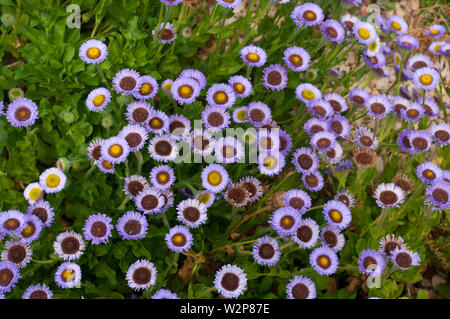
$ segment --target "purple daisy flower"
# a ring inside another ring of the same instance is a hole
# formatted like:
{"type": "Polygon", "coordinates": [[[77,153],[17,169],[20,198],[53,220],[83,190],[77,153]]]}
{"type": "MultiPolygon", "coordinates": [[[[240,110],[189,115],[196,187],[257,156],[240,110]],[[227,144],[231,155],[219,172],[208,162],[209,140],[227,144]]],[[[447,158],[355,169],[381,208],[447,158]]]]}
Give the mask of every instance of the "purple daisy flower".
{"type": "Polygon", "coordinates": [[[289,207],[282,207],[273,212],[272,216],[269,222],[271,226],[281,237],[285,237],[294,235],[297,229],[301,219],[301,215],[296,209],[289,207]]]}
{"type": "Polygon", "coordinates": [[[316,299],[316,287],[313,281],[307,277],[299,275],[290,280],[286,287],[286,293],[289,299],[316,299]]]}
{"type": "Polygon", "coordinates": [[[86,240],[90,240],[93,245],[97,245],[103,243],[107,243],[112,235],[111,230],[115,227],[111,223],[112,219],[108,217],[104,214],[93,214],[87,219],[83,228],[83,233],[86,240]]]}
{"type": "Polygon", "coordinates": [[[331,118],[328,121],[329,126],[330,130],[336,137],[340,137],[344,139],[347,139],[350,133],[350,124],[347,118],[340,115],[336,115],[331,118]]]}
{"type": "Polygon", "coordinates": [[[260,127],[269,123],[271,119],[271,110],[265,103],[261,102],[250,102],[247,107],[248,121],[256,127],[260,127]]]}
{"type": "Polygon", "coordinates": [[[376,200],[377,205],[382,208],[389,207],[398,207],[404,201],[405,195],[401,188],[392,183],[387,183],[389,184],[381,183],[376,189],[373,196],[376,200]]]}
{"type": "Polygon", "coordinates": [[[389,258],[390,258],[392,251],[396,248],[401,248],[399,249],[405,248],[406,250],[406,245],[404,242],[403,238],[399,236],[398,237],[393,234],[389,234],[379,240],[379,247],[380,247],[379,251],[384,257],[389,258]]]}
{"type": "Polygon", "coordinates": [[[429,150],[432,142],[432,137],[430,133],[425,130],[420,130],[418,131],[412,130],[408,136],[409,139],[413,150],[415,152],[425,152],[429,150]]]}
{"type": "Polygon", "coordinates": [[[177,252],[181,252],[188,251],[191,247],[193,243],[193,237],[188,228],[184,226],[179,225],[172,227],[166,235],[165,240],[168,248],[173,251],[177,252]]]}
{"type": "Polygon", "coordinates": [[[18,267],[12,262],[8,261],[4,261],[0,262],[0,292],[1,294],[9,292],[16,284],[19,278],[21,277],[19,271],[18,267]]]}
{"type": "Polygon", "coordinates": [[[406,109],[402,109],[401,112],[401,117],[405,119],[406,121],[413,122],[418,120],[424,116],[424,109],[422,105],[416,102],[412,102],[411,104],[410,102],[406,109]]]}
{"type": "Polygon", "coordinates": [[[145,290],[149,288],[156,283],[157,275],[157,270],[154,265],[154,264],[147,260],[143,259],[137,261],[130,265],[126,273],[126,279],[129,287],[135,290],[145,290]]]}
{"type": "Polygon", "coordinates": [[[340,229],[337,227],[332,225],[328,225],[321,229],[321,241],[323,245],[328,247],[336,251],[341,251],[345,244],[345,239],[344,235],[340,233],[340,229]]]}
{"type": "Polygon", "coordinates": [[[442,55],[449,56],[450,56],[450,43],[445,43],[440,46],[439,51],[442,55]]]}
{"type": "Polygon", "coordinates": [[[342,202],[343,203],[350,209],[354,207],[355,202],[353,194],[351,194],[348,190],[344,189],[338,192],[337,192],[334,198],[334,200],[337,200],[342,202]]]}
{"type": "Polygon", "coordinates": [[[263,69],[262,81],[265,87],[269,89],[279,91],[283,89],[287,86],[287,82],[288,78],[286,69],[282,66],[278,64],[273,64],[263,69]]]}
{"type": "Polygon", "coordinates": [[[163,190],[166,189],[170,188],[171,185],[175,182],[176,178],[175,179],[175,174],[172,168],[166,165],[159,165],[161,166],[156,166],[151,170],[150,175],[150,181],[155,188],[163,190]]]}
{"type": "Polygon", "coordinates": [[[32,285],[27,288],[24,293],[22,297],[22,299],[52,299],[53,295],[52,291],[51,291],[47,285],[43,284],[38,284],[36,285],[32,285]]]}
{"type": "Polygon", "coordinates": [[[136,101],[129,104],[128,103],[126,117],[127,115],[127,120],[133,124],[144,125],[149,121],[149,119],[152,109],[150,105],[144,101],[136,101]]]}
{"type": "Polygon", "coordinates": [[[164,205],[164,199],[161,195],[160,190],[155,187],[148,187],[143,190],[136,196],[134,200],[137,208],[145,214],[162,214],[162,208],[164,205]]]}
{"type": "Polygon", "coordinates": [[[363,250],[360,254],[359,261],[358,259],[359,266],[359,270],[365,274],[370,275],[381,276],[385,268],[386,264],[384,257],[378,252],[372,249],[363,250]]]}
{"type": "Polygon", "coordinates": [[[444,41],[437,41],[433,42],[429,45],[428,50],[431,53],[435,55],[442,55],[441,51],[442,46],[446,45],[446,42],[444,41]]]}
{"type": "Polygon", "coordinates": [[[433,140],[439,143],[443,146],[449,145],[450,143],[450,124],[446,123],[441,123],[439,124],[435,124],[430,127],[430,132],[432,136],[433,140]]]}
{"type": "Polygon", "coordinates": [[[323,9],[322,11],[321,7],[314,3],[308,2],[302,4],[298,6],[299,8],[298,14],[299,16],[302,20],[305,25],[309,26],[313,26],[321,24],[324,18],[323,9]]]}
{"type": "Polygon", "coordinates": [[[374,27],[369,23],[361,21],[357,21],[354,25],[353,28],[353,32],[358,41],[363,44],[368,45],[375,41],[378,36],[374,27]]]}
{"type": "Polygon", "coordinates": [[[393,106],[393,110],[397,115],[401,116],[403,110],[404,110],[408,109],[411,103],[410,101],[409,101],[405,98],[401,96],[394,96],[394,97],[391,101],[393,106]]]}
{"type": "Polygon", "coordinates": [[[192,150],[194,154],[198,154],[204,156],[209,156],[213,152],[215,143],[216,141],[214,137],[208,130],[204,130],[199,128],[195,128],[191,133],[190,139],[190,143],[192,150]]]}
{"type": "Polygon", "coordinates": [[[143,148],[148,138],[148,134],[145,128],[139,125],[131,124],[124,126],[120,132],[119,131],[118,137],[125,139],[128,145],[131,152],[137,151],[143,148]]]}
{"type": "Polygon", "coordinates": [[[229,85],[224,83],[220,83],[218,84],[214,84],[209,88],[207,92],[206,99],[209,105],[213,107],[218,107],[227,108],[232,107],[236,100],[236,96],[235,96],[233,88],[229,85]]]}
{"type": "Polygon", "coordinates": [[[432,162],[424,162],[417,167],[416,172],[417,176],[425,183],[431,184],[442,178],[443,171],[440,167],[432,162]]]}
{"type": "Polygon", "coordinates": [[[65,260],[75,260],[81,257],[85,248],[85,244],[83,240],[82,236],[72,231],[68,231],[61,233],[56,237],[56,241],[53,244],[54,249],[56,254],[61,258],[65,260]]]}
{"type": "Polygon", "coordinates": [[[442,25],[435,24],[430,26],[426,29],[423,31],[428,35],[436,38],[442,36],[446,31],[445,27],[442,25]]]}
{"type": "Polygon", "coordinates": [[[323,209],[323,214],[325,219],[327,220],[328,224],[335,226],[341,229],[346,229],[350,223],[352,219],[351,211],[344,203],[338,200],[331,200],[326,203],[323,209]]]}
{"type": "Polygon", "coordinates": [[[336,20],[332,19],[327,19],[320,27],[320,29],[325,36],[331,41],[336,43],[340,43],[344,40],[345,34],[345,30],[343,26],[336,20]]]}
{"type": "Polygon", "coordinates": [[[320,99],[322,96],[320,90],[318,89],[313,85],[309,83],[304,83],[297,86],[296,91],[296,96],[298,100],[305,102],[303,103],[308,104],[308,102],[316,99],[320,99]]]}
{"type": "Polygon", "coordinates": [[[133,70],[129,69],[124,69],[116,73],[116,74],[112,81],[113,81],[113,85],[117,93],[126,94],[133,94],[137,86],[138,80],[140,78],[140,74],[137,72],[133,70]]]}
{"type": "Polygon", "coordinates": [[[388,17],[388,23],[391,31],[395,32],[397,34],[402,35],[407,33],[408,31],[408,24],[400,17],[396,15],[392,15],[388,17]]]}
{"type": "Polygon", "coordinates": [[[258,239],[254,245],[252,250],[253,258],[258,264],[263,265],[270,267],[274,265],[279,261],[281,254],[277,240],[268,236],[265,236],[258,239]]]}
{"type": "Polygon", "coordinates": [[[405,129],[399,133],[398,136],[398,140],[397,142],[402,151],[408,153],[413,154],[414,152],[413,148],[411,144],[410,135],[413,130],[409,129],[405,129]]]}
{"type": "Polygon", "coordinates": [[[386,59],[383,53],[381,52],[379,52],[371,56],[368,56],[364,51],[362,55],[364,57],[363,58],[369,66],[375,69],[378,69],[384,67],[386,63],[386,59]]]}
{"type": "Polygon", "coordinates": [[[145,75],[138,78],[136,88],[134,92],[132,93],[135,98],[139,100],[144,100],[152,98],[158,93],[158,84],[156,80],[156,79],[149,75],[145,75]]]}
{"type": "Polygon", "coordinates": [[[101,149],[101,154],[102,158],[108,161],[113,164],[118,164],[124,162],[129,154],[130,150],[127,142],[124,138],[117,136],[109,138],[103,141],[101,149]]]}
{"type": "Polygon", "coordinates": [[[303,20],[301,16],[300,10],[302,9],[300,5],[296,6],[296,8],[295,6],[290,15],[290,17],[294,23],[297,27],[301,27],[304,25],[303,20]]]}
{"type": "Polygon", "coordinates": [[[156,41],[159,37],[159,42],[165,44],[174,42],[177,37],[176,30],[173,24],[169,22],[163,22],[163,23],[158,26],[160,27],[156,26],[158,27],[152,31],[152,35],[156,41]]]}
{"type": "Polygon", "coordinates": [[[334,114],[334,111],[330,103],[322,98],[311,100],[306,103],[310,112],[321,119],[325,119],[334,114]]]}
{"type": "Polygon", "coordinates": [[[370,98],[370,94],[365,91],[362,89],[357,88],[355,89],[351,89],[349,92],[349,96],[352,103],[359,105],[365,105],[367,100],[370,98]]]}
{"type": "Polygon", "coordinates": [[[329,102],[333,109],[335,113],[339,113],[347,111],[349,107],[348,106],[346,100],[340,95],[336,93],[330,93],[326,95],[325,94],[324,99],[328,102],[329,102]]]}
{"type": "Polygon", "coordinates": [[[240,98],[244,98],[249,96],[251,94],[253,86],[252,85],[250,81],[246,78],[240,75],[231,76],[227,83],[233,88],[235,96],[240,98]]]}
{"type": "Polygon", "coordinates": [[[305,191],[297,189],[293,189],[288,191],[287,191],[284,197],[284,203],[286,207],[291,207],[303,214],[304,213],[311,207],[311,199],[310,197],[305,191]]]}
{"type": "Polygon", "coordinates": [[[101,172],[109,174],[114,174],[115,170],[114,164],[107,160],[102,157],[97,161],[96,160],[95,164],[99,169],[101,172]]]}
{"type": "Polygon", "coordinates": [[[450,184],[444,180],[441,180],[428,186],[426,190],[426,194],[428,197],[426,201],[426,205],[432,205],[439,209],[444,210],[450,209],[450,199],[449,201],[450,193],[450,184]]]}
{"type": "Polygon", "coordinates": [[[433,90],[436,88],[440,81],[440,76],[438,71],[431,67],[423,67],[425,68],[421,68],[414,72],[413,77],[414,82],[417,87],[426,91],[433,90]]]}
{"type": "Polygon", "coordinates": [[[339,19],[342,25],[345,27],[347,35],[352,34],[354,25],[359,21],[359,18],[355,16],[348,13],[342,15],[339,19]]]}
{"type": "Polygon", "coordinates": [[[179,203],[177,207],[177,219],[185,224],[190,227],[195,228],[206,222],[207,218],[207,213],[206,215],[207,208],[205,204],[196,199],[186,199],[179,203]]]}
{"type": "Polygon", "coordinates": [[[167,135],[156,136],[152,138],[149,142],[148,150],[151,158],[155,159],[156,161],[165,162],[170,162],[174,161],[177,157],[179,152],[179,148],[177,144],[170,138],[170,135],[166,134],[167,135]]]}
{"type": "Polygon", "coordinates": [[[135,240],[146,237],[146,235],[148,224],[147,220],[145,216],[139,213],[131,211],[129,211],[124,214],[118,219],[116,227],[117,231],[122,238],[128,240],[135,240]]]}
{"type": "Polygon", "coordinates": [[[246,288],[247,282],[247,277],[244,271],[240,268],[234,265],[228,264],[223,266],[216,272],[215,276],[214,285],[218,291],[220,293],[226,298],[238,298],[243,292],[246,288]]]}
{"type": "Polygon", "coordinates": [[[215,144],[214,151],[215,156],[218,161],[225,164],[238,162],[243,158],[245,154],[245,150],[242,144],[236,138],[228,136],[229,137],[224,137],[217,140],[215,144]]]}
{"type": "Polygon", "coordinates": [[[38,106],[32,101],[26,98],[21,97],[15,100],[11,103],[9,105],[6,112],[6,118],[11,125],[17,127],[22,127],[29,126],[33,125],[38,117],[38,106]]]}
{"type": "Polygon", "coordinates": [[[319,227],[314,220],[309,218],[299,220],[298,227],[295,234],[291,238],[298,244],[300,248],[311,248],[315,246],[319,237],[319,227]]]}
{"type": "Polygon", "coordinates": [[[64,262],[58,267],[55,273],[54,278],[57,285],[58,286],[63,289],[70,289],[76,287],[80,283],[82,276],[81,269],[76,263],[70,262],[64,262]]]}
{"type": "Polygon", "coordinates": [[[260,152],[258,155],[258,168],[261,174],[271,176],[279,174],[286,164],[285,160],[285,156],[277,151],[268,152],[260,152]]]}
{"type": "Polygon", "coordinates": [[[196,194],[195,199],[197,199],[200,203],[205,205],[206,208],[209,208],[214,202],[216,197],[214,193],[209,191],[201,191],[196,194]]]}
{"type": "Polygon", "coordinates": [[[258,150],[261,152],[269,152],[279,151],[280,147],[279,128],[271,129],[262,128],[257,131],[257,137],[256,135],[258,150]]]}
{"type": "Polygon", "coordinates": [[[309,53],[304,49],[300,47],[296,46],[293,46],[288,48],[284,51],[284,55],[283,60],[288,66],[292,71],[297,72],[306,71],[309,67],[309,66],[311,59],[309,53]]]}
{"type": "Polygon", "coordinates": [[[317,171],[312,171],[304,173],[302,176],[302,181],[305,187],[311,191],[315,192],[319,191],[323,188],[324,184],[324,181],[322,176],[319,171],[315,170],[317,171]]]}
{"type": "Polygon", "coordinates": [[[267,59],[267,55],[263,49],[257,46],[251,45],[250,46],[246,46],[240,50],[240,55],[242,60],[250,66],[253,67],[260,67],[264,65],[267,59]]]}
{"type": "Polygon", "coordinates": [[[87,149],[88,155],[88,156],[92,162],[95,162],[99,160],[101,156],[101,146],[104,140],[102,139],[96,139],[92,141],[91,141],[87,149]]]}
{"type": "MultiPolygon", "coordinates": [[[[427,97],[426,96],[424,104],[422,105],[424,109],[425,114],[431,117],[439,117],[440,115],[441,110],[440,110],[439,106],[434,99],[427,97]]],[[[416,102],[421,102],[420,100],[416,102]]]]}
{"type": "Polygon", "coordinates": [[[102,87],[95,89],[90,92],[86,100],[86,105],[90,111],[98,112],[98,111],[102,110],[110,103],[111,99],[111,94],[109,90],[103,87],[102,87]]]}
{"type": "Polygon", "coordinates": [[[54,214],[53,209],[47,201],[41,200],[30,205],[27,209],[27,214],[32,215],[33,215],[39,218],[39,219],[45,227],[49,227],[53,221],[54,217],[54,214]]]}
{"type": "Polygon", "coordinates": [[[170,115],[168,121],[168,132],[173,140],[178,141],[189,136],[189,133],[191,129],[191,124],[189,119],[182,115],[170,115]]]}
{"type": "Polygon", "coordinates": [[[189,104],[193,103],[200,93],[200,88],[199,83],[195,80],[191,78],[183,77],[184,78],[179,78],[174,81],[171,86],[171,93],[173,98],[180,104],[189,104]]]}
{"type": "Polygon", "coordinates": [[[208,190],[214,193],[218,193],[223,191],[228,183],[229,179],[228,173],[222,165],[216,164],[210,164],[202,170],[201,176],[203,188],[208,190]]]}
{"type": "Polygon", "coordinates": [[[311,145],[320,151],[328,151],[335,147],[336,141],[335,135],[329,132],[318,132],[311,137],[311,145]]]}
{"type": "Polygon", "coordinates": [[[317,155],[311,148],[303,147],[298,149],[297,149],[293,155],[292,163],[294,164],[296,168],[299,173],[306,173],[314,171],[318,168],[319,164],[319,159],[317,155]]]}
{"type": "Polygon", "coordinates": [[[313,117],[309,118],[304,124],[303,129],[311,136],[319,132],[329,131],[329,126],[328,121],[324,120],[325,119],[320,119],[313,117]]]}
{"type": "Polygon", "coordinates": [[[206,128],[213,132],[217,132],[222,130],[230,125],[230,116],[228,112],[223,107],[211,106],[207,106],[202,113],[202,121],[206,128]]]}
{"type": "Polygon", "coordinates": [[[145,129],[149,132],[151,133],[160,135],[165,133],[168,129],[169,121],[169,117],[165,113],[160,110],[156,110],[152,109],[150,113],[148,122],[145,125],[145,129]]]}
{"type": "Polygon", "coordinates": [[[23,229],[26,226],[25,221],[24,215],[18,210],[10,210],[6,211],[0,212],[0,232],[2,235],[13,234],[19,234],[23,229]]]}
{"type": "Polygon", "coordinates": [[[405,34],[397,37],[396,41],[399,46],[406,49],[411,50],[418,49],[419,47],[419,41],[414,37],[410,35],[405,34]]]}
{"type": "MultiPolygon", "coordinates": [[[[1,257],[2,261],[9,261],[14,263],[19,269],[26,266],[31,260],[31,257],[33,253],[32,249],[29,246],[24,240],[8,240],[5,244],[1,253],[1,257]]],[[[1,277],[0,282],[2,278],[1,277]]]]}
{"type": "Polygon", "coordinates": [[[395,249],[391,254],[390,259],[394,264],[394,265],[402,270],[407,270],[413,266],[418,266],[421,260],[419,255],[415,252],[410,251],[405,248],[395,248],[395,249]]]}
{"type": "Polygon", "coordinates": [[[385,117],[388,113],[390,113],[392,109],[392,104],[390,100],[384,95],[375,95],[377,96],[372,96],[368,98],[365,104],[366,107],[368,111],[368,114],[375,118],[381,118],[385,117]]]}
{"type": "Polygon", "coordinates": [[[374,135],[370,128],[366,127],[358,127],[356,131],[355,140],[358,146],[362,148],[368,148],[374,150],[378,147],[378,140],[374,135]]]}
{"type": "Polygon", "coordinates": [[[176,295],[178,294],[174,293],[167,289],[160,289],[150,298],[155,299],[181,299],[176,295]]]}
{"type": "Polygon", "coordinates": [[[240,179],[238,184],[243,186],[250,194],[250,198],[249,196],[248,202],[254,202],[261,198],[264,192],[263,186],[259,180],[251,176],[246,176],[240,179]]]}
{"type": "Polygon", "coordinates": [[[311,266],[313,267],[318,274],[322,275],[326,275],[328,276],[333,274],[337,271],[338,265],[338,257],[336,251],[326,246],[322,246],[317,248],[312,251],[309,258],[311,266]]]}
{"type": "Polygon", "coordinates": [[[107,46],[102,42],[95,39],[91,39],[84,42],[80,47],[79,52],[79,56],[81,60],[88,64],[96,64],[100,63],[104,61],[108,54],[107,46]]]}
{"type": "Polygon", "coordinates": [[[173,83],[173,80],[171,79],[165,79],[161,84],[161,88],[163,92],[169,95],[171,95],[171,87],[173,83]]]}
{"type": "Polygon", "coordinates": [[[26,214],[25,216],[24,214],[25,225],[26,225],[23,229],[20,234],[20,238],[26,242],[26,243],[30,243],[35,240],[39,238],[41,232],[44,226],[38,216],[31,214],[26,214]]]}
{"type": "Polygon", "coordinates": [[[232,116],[234,122],[237,123],[244,123],[248,122],[247,106],[242,106],[244,107],[239,107],[234,110],[232,116]]]}

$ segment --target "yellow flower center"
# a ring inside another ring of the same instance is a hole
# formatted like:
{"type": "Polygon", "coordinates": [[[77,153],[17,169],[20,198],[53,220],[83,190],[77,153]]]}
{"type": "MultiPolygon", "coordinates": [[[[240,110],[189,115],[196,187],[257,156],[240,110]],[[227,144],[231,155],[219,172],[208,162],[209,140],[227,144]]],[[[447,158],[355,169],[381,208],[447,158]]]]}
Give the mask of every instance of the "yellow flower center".
{"type": "Polygon", "coordinates": [[[57,187],[60,183],[60,177],[58,175],[54,174],[51,174],[47,176],[46,181],[46,185],[51,188],[57,187]]]}
{"type": "Polygon", "coordinates": [[[226,145],[223,149],[223,154],[226,158],[230,158],[234,156],[236,153],[236,151],[234,147],[229,145],[226,145]]]}
{"type": "Polygon", "coordinates": [[[375,51],[377,47],[377,42],[375,41],[369,45],[369,50],[371,51],[375,51]]]}
{"type": "Polygon", "coordinates": [[[400,31],[402,27],[401,27],[400,23],[399,23],[395,21],[394,20],[391,24],[391,25],[394,29],[399,31],[399,29],[400,31]]]}
{"type": "Polygon", "coordinates": [[[185,242],[186,241],[185,236],[181,235],[183,234],[177,233],[179,234],[175,234],[172,238],[173,243],[176,245],[183,245],[185,242]]]}
{"type": "Polygon", "coordinates": [[[395,62],[399,65],[401,63],[401,59],[397,56],[395,56],[395,62]]]}
{"type": "Polygon", "coordinates": [[[121,145],[117,144],[114,144],[110,146],[109,150],[109,154],[113,157],[118,157],[122,155],[123,153],[123,147],[121,145]]]}
{"type": "Polygon", "coordinates": [[[419,79],[420,83],[424,85],[429,85],[433,82],[433,78],[432,76],[428,74],[425,74],[419,77],[419,79]]]}
{"type": "Polygon", "coordinates": [[[308,100],[310,100],[314,99],[315,95],[313,91],[309,90],[304,90],[302,93],[302,97],[308,100]]]}
{"type": "Polygon", "coordinates": [[[30,199],[34,201],[38,199],[38,197],[39,199],[42,193],[42,190],[39,188],[34,188],[32,189],[31,190],[29,194],[30,199]]]}
{"type": "Polygon", "coordinates": [[[163,125],[162,121],[160,120],[162,119],[157,118],[153,118],[150,122],[150,126],[151,128],[156,129],[161,128],[163,125]]]}
{"type": "Polygon", "coordinates": [[[220,184],[222,180],[221,174],[220,173],[216,171],[213,171],[208,174],[208,178],[207,179],[210,184],[214,186],[216,186],[220,184]]]}
{"type": "Polygon", "coordinates": [[[298,66],[302,64],[302,59],[299,55],[295,54],[289,57],[289,60],[293,65],[298,66]]]}
{"type": "Polygon", "coordinates": [[[367,29],[363,28],[362,28],[358,30],[358,34],[362,39],[366,40],[370,37],[370,33],[367,29]]]}
{"type": "Polygon", "coordinates": [[[66,282],[71,281],[73,280],[75,276],[74,275],[75,272],[72,270],[67,269],[63,271],[61,275],[62,280],[64,280],[66,282]]]}
{"type": "Polygon", "coordinates": [[[172,82],[169,82],[165,84],[163,88],[164,88],[165,91],[170,92],[172,84],[172,82]]]}
{"type": "Polygon", "coordinates": [[[434,48],[435,51],[438,52],[439,52],[439,51],[441,47],[441,45],[436,45],[434,48]]]}
{"type": "Polygon", "coordinates": [[[342,214],[337,210],[334,209],[330,211],[329,214],[330,217],[333,221],[338,223],[342,221],[342,214]]]}
{"type": "Polygon", "coordinates": [[[431,30],[430,33],[434,35],[439,34],[439,30],[435,29],[431,30]]]}
{"type": "Polygon", "coordinates": [[[227,102],[228,101],[228,97],[226,93],[221,91],[220,91],[214,94],[214,101],[218,104],[223,104],[227,102]]]}
{"type": "Polygon", "coordinates": [[[27,115],[27,111],[24,109],[20,111],[19,110],[19,115],[22,119],[23,118],[27,115]]]}
{"type": "Polygon", "coordinates": [[[151,93],[152,93],[153,89],[153,88],[150,84],[146,83],[145,83],[140,87],[139,91],[141,95],[147,95],[151,93]]]}
{"type": "Polygon", "coordinates": [[[164,184],[168,182],[170,177],[168,173],[166,172],[161,172],[157,175],[157,179],[159,183],[164,184]]]}
{"type": "Polygon", "coordinates": [[[34,230],[33,232],[34,227],[31,225],[29,225],[23,229],[21,233],[23,237],[29,237],[33,234],[34,230]]]}
{"type": "Polygon", "coordinates": [[[291,216],[285,216],[281,218],[280,222],[282,226],[284,226],[285,229],[291,228],[293,225],[294,220],[293,219],[291,216]]]}
{"type": "Polygon", "coordinates": [[[245,90],[245,88],[243,84],[239,83],[235,83],[233,86],[236,92],[240,93],[238,94],[243,94],[245,90]]]}
{"type": "Polygon", "coordinates": [[[9,228],[13,228],[17,226],[18,224],[17,220],[15,219],[10,219],[5,223],[9,228]]]}
{"type": "Polygon", "coordinates": [[[264,166],[268,168],[272,168],[276,166],[278,162],[276,158],[272,156],[269,156],[264,159],[264,166]]]}
{"type": "Polygon", "coordinates": [[[207,193],[206,193],[199,195],[198,200],[198,201],[205,204],[209,202],[210,198],[210,195],[207,193]]]}
{"type": "Polygon", "coordinates": [[[104,160],[103,159],[102,164],[105,169],[112,169],[113,167],[112,163],[108,162],[110,161],[104,160]]]}
{"type": "Polygon", "coordinates": [[[101,53],[100,49],[93,47],[94,48],[89,48],[86,53],[87,57],[91,59],[96,59],[100,57],[101,53]]]}
{"type": "Polygon", "coordinates": [[[104,95],[100,94],[100,95],[95,96],[93,100],[93,104],[97,107],[101,106],[104,102],[105,102],[106,98],[104,95]]]}
{"type": "Polygon", "coordinates": [[[179,95],[183,98],[190,98],[193,94],[193,88],[191,86],[187,85],[183,85],[179,87],[178,91],[179,95]]]}
{"type": "Polygon", "coordinates": [[[315,20],[317,16],[316,15],[313,11],[306,11],[303,15],[304,18],[309,21],[313,21],[315,20]]]}
{"type": "Polygon", "coordinates": [[[247,120],[247,113],[245,109],[242,110],[237,112],[236,116],[240,121],[244,121],[247,120]]]}
{"type": "Polygon", "coordinates": [[[328,256],[320,256],[317,261],[319,266],[323,268],[327,268],[329,267],[331,262],[328,256]]]}
{"type": "Polygon", "coordinates": [[[251,62],[256,63],[260,61],[260,58],[258,54],[254,53],[248,53],[246,56],[247,60],[251,62]]]}

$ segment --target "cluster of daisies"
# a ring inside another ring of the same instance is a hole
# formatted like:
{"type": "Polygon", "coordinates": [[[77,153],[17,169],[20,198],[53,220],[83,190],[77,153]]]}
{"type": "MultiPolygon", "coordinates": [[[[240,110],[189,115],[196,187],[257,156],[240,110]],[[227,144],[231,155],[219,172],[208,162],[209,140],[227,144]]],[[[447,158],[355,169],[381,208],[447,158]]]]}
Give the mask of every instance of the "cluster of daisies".
{"type": "MultiPolygon", "coordinates": [[[[126,211],[113,226],[112,218],[100,213],[89,216],[85,222],[82,234],[67,230],[57,236],[53,246],[56,255],[64,261],[57,268],[54,277],[57,286],[64,289],[79,287],[82,275],[80,266],[75,263],[86,249],[86,241],[93,245],[108,244],[115,230],[123,240],[138,240],[146,237],[148,226],[147,215],[162,215],[175,204],[172,186],[176,181],[174,168],[182,143],[188,144],[192,152],[204,158],[214,157],[215,163],[206,165],[201,172],[201,188],[194,193],[183,192],[188,197],[176,205],[178,225],[171,227],[165,237],[166,247],[175,252],[188,254],[194,242],[194,231],[208,220],[208,210],[215,201],[223,199],[234,207],[242,207],[260,200],[264,190],[261,182],[253,176],[246,176],[233,182],[225,166],[245,159],[245,144],[256,143],[258,152],[257,160],[259,173],[270,176],[278,175],[290,161],[300,175],[305,189],[291,189],[284,195],[282,207],[273,212],[269,224],[277,237],[264,236],[256,240],[251,253],[255,262],[262,266],[271,267],[277,264],[287,244],[296,243],[299,248],[309,250],[309,263],[318,274],[331,276],[339,269],[338,254],[345,245],[344,231],[350,225],[355,198],[348,190],[342,189],[324,205],[322,211],[326,224],[321,227],[314,219],[305,216],[312,206],[312,199],[308,192],[318,192],[324,188],[324,178],[320,170],[328,167],[327,173],[352,168],[353,162],[344,156],[343,142],[352,142],[359,148],[353,153],[353,161],[361,168],[374,166],[378,145],[377,128],[358,127],[353,135],[348,114],[359,107],[376,121],[399,119],[408,127],[398,134],[398,143],[402,151],[410,155],[428,151],[433,141],[442,146],[449,145],[450,127],[447,123],[432,125],[429,130],[414,130],[415,125],[423,116],[438,117],[440,100],[426,97],[426,92],[433,90],[440,84],[440,75],[431,59],[422,54],[408,55],[420,46],[418,40],[407,34],[408,26],[404,20],[394,14],[386,18],[377,14],[377,23],[388,39],[394,32],[400,53],[396,52],[380,39],[374,26],[347,13],[338,20],[327,19],[319,5],[309,2],[297,5],[290,15],[298,30],[317,26],[328,40],[338,45],[345,41],[357,41],[365,46],[362,58],[382,76],[388,75],[386,56],[392,55],[395,69],[406,79],[414,81],[418,89],[424,92],[413,97],[403,88],[401,96],[371,95],[360,88],[350,90],[348,99],[337,93],[322,94],[321,90],[309,83],[301,83],[295,90],[297,99],[306,105],[310,117],[302,127],[310,138],[310,146],[298,147],[291,155],[292,139],[272,118],[271,107],[260,101],[253,101],[241,106],[243,100],[251,95],[254,86],[246,76],[234,75],[225,83],[214,83],[207,89],[206,77],[200,70],[186,69],[174,80],[168,79],[161,83],[161,91],[183,106],[204,99],[207,104],[201,115],[201,125],[193,128],[188,117],[177,114],[167,114],[151,106],[160,86],[153,76],[143,75],[132,69],[122,69],[112,79],[114,92],[104,87],[95,88],[86,97],[86,106],[91,112],[103,111],[116,95],[129,95],[135,99],[127,107],[125,115],[129,123],[116,136],[92,140],[87,149],[89,158],[103,173],[114,173],[115,166],[125,162],[132,152],[139,156],[146,144],[151,159],[159,163],[152,167],[147,179],[139,173],[125,178],[123,189],[138,211],[126,211]],[[233,123],[254,128],[242,141],[234,137],[219,135],[233,123]]],[[[19,270],[31,261],[32,251],[29,244],[38,238],[42,229],[51,225],[55,215],[49,203],[42,199],[43,194],[61,191],[66,186],[66,177],[60,168],[50,168],[42,173],[38,182],[27,185],[24,195],[30,204],[26,214],[13,210],[0,213],[0,239],[8,237],[1,255],[0,270],[0,298],[14,287],[20,277],[19,270]]],[[[282,62],[264,67],[268,58],[263,48],[249,44],[240,50],[240,57],[248,65],[248,74],[255,68],[263,67],[261,81],[268,91],[281,91],[287,87],[288,72],[302,72],[308,70],[312,61],[309,52],[300,46],[290,46],[284,52],[282,62]]],[[[368,249],[360,252],[359,268],[364,274],[381,276],[389,262],[397,269],[406,270],[420,263],[420,256],[408,248],[401,237],[391,234],[380,239],[380,250],[368,249]]],[[[417,177],[427,185],[425,203],[435,210],[449,209],[450,173],[430,161],[417,166],[417,177]]],[[[247,289],[247,276],[242,268],[228,263],[215,272],[214,286],[225,298],[238,298],[247,289]]],[[[400,206],[414,187],[406,175],[398,174],[391,183],[379,184],[374,193],[377,205],[383,209],[400,206]]],[[[143,259],[131,263],[125,277],[131,289],[145,290],[156,284],[158,271],[151,261],[143,259]]],[[[7,106],[6,119],[16,127],[33,125],[38,115],[36,104],[25,98],[19,98],[7,106]]],[[[309,278],[299,275],[289,281],[286,287],[287,298],[316,298],[316,284],[309,278]]],[[[107,45],[92,38],[81,45],[78,56],[88,64],[101,64],[108,55],[107,45]]],[[[163,22],[152,32],[155,40],[165,43],[174,42],[177,32],[171,23],[163,22]]],[[[51,298],[53,293],[45,284],[37,284],[27,288],[22,298],[51,298]]],[[[449,55],[449,44],[436,41],[429,48],[434,55],[449,55]]],[[[436,24],[425,31],[428,35],[439,38],[446,30],[436,24]]],[[[179,298],[176,294],[166,289],[159,289],[152,298],[179,298]]],[[[234,9],[242,0],[218,0],[216,4],[234,9]]],[[[183,0],[161,0],[168,7],[180,4],[183,0]]],[[[356,5],[362,1],[343,0],[356,5]]]]}

